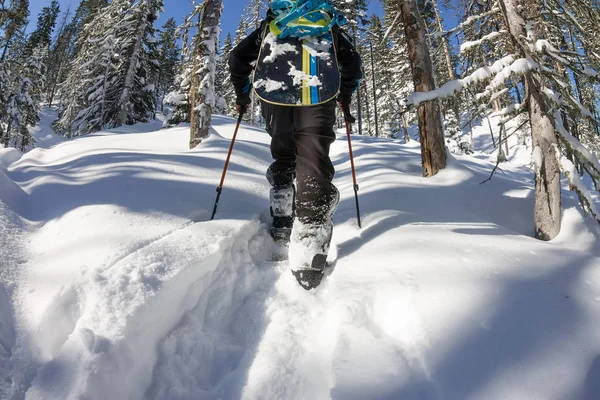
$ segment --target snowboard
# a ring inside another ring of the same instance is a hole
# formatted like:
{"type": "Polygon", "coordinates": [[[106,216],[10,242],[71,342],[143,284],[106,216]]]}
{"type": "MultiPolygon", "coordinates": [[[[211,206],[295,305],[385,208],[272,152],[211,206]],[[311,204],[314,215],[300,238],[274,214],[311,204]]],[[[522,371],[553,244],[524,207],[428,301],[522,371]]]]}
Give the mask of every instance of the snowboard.
{"type": "Polygon", "coordinates": [[[273,32],[277,29],[271,24],[265,31],[259,55],[253,76],[253,87],[256,94],[261,100],[275,105],[296,106],[310,106],[325,103],[337,97],[340,86],[340,75],[333,35],[331,31],[322,36],[301,38],[294,37],[280,38],[273,32]]]}

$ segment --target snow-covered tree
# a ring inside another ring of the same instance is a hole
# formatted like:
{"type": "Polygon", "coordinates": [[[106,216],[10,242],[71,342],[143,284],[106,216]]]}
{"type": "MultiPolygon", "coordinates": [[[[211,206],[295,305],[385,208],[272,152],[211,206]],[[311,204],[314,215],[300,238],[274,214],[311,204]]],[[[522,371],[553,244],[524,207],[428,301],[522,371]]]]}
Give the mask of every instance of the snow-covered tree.
{"type": "Polygon", "coordinates": [[[369,106],[367,116],[367,125],[369,133],[373,135],[383,135],[392,136],[397,133],[393,128],[397,105],[396,99],[397,95],[393,89],[392,68],[394,55],[391,51],[392,43],[389,37],[385,38],[385,31],[381,19],[373,13],[366,35],[367,49],[363,56],[365,88],[364,95],[365,104],[369,106]]]}
{"type": "Polygon", "coordinates": [[[7,33],[12,31],[16,25],[23,24],[22,16],[27,14],[20,7],[26,7],[20,2],[14,2],[12,10],[16,20],[11,20],[7,13],[4,17],[3,24],[5,36],[5,42],[3,60],[0,64],[3,94],[0,106],[0,122],[3,144],[25,150],[32,147],[34,143],[28,128],[39,122],[40,105],[45,83],[45,63],[52,32],[54,28],[59,10],[58,2],[53,0],[48,7],[44,7],[39,14],[36,29],[26,38],[13,32],[9,38],[7,33]]]}
{"type": "Polygon", "coordinates": [[[117,26],[116,37],[122,47],[121,54],[121,60],[117,73],[115,102],[110,102],[108,111],[109,127],[115,127],[147,120],[154,110],[154,94],[155,88],[149,82],[152,67],[155,60],[151,59],[155,42],[154,37],[154,24],[163,8],[163,0],[140,0],[132,6],[121,23],[117,26]]]}
{"type": "Polygon", "coordinates": [[[0,13],[0,30],[3,34],[0,38],[0,43],[2,47],[2,52],[0,56],[0,66],[4,63],[6,57],[15,37],[19,34],[22,28],[26,25],[29,14],[29,0],[10,0],[10,6],[6,8],[6,0],[2,0],[0,4],[1,5],[2,13],[0,13]]]}
{"type": "Polygon", "coordinates": [[[212,113],[214,109],[216,100],[215,89],[215,75],[220,32],[219,25],[223,7],[221,0],[205,0],[202,8],[201,19],[196,37],[193,54],[193,65],[190,88],[191,124],[190,149],[196,147],[204,138],[208,137],[212,113]]]}
{"type": "MultiPolygon", "coordinates": [[[[363,39],[368,21],[367,11],[368,9],[368,1],[364,0],[333,0],[333,3],[337,10],[344,14],[348,22],[344,29],[352,39],[358,53],[365,57],[368,55],[369,49],[368,45],[363,39]]],[[[362,84],[357,89],[351,107],[352,111],[357,117],[357,122],[358,132],[362,135],[364,128],[363,115],[375,115],[370,112],[366,112],[367,110],[372,111],[369,107],[366,81],[363,80],[362,84]]]]}
{"type": "Polygon", "coordinates": [[[478,24],[497,28],[479,39],[461,44],[463,50],[491,42],[496,57],[462,78],[448,83],[425,96],[416,96],[408,101],[417,104],[421,101],[450,96],[467,88],[474,92],[481,111],[499,99],[503,101],[512,100],[506,95],[512,93],[523,102],[504,104],[496,113],[505,122],[518,115],[526,114],[531,128],[536,182],[535,211],[536,237],[545,240],[554,238],[560,230],[561,206],[560,183],[560,170],[570,180],[571,188],[577,191],[583,207],[600,221],[600,217],[577,173],[576,164],[586,171],[596,186],[600,186],[600,164],[595,156],[579,142],[572,133],[582,120],[593,126],[599,123],[598,117],[580,102],[574,94],[578,91],[572,87],[576,79],[589,79],[597,83],[600,58],[593,48],[598,45],[596,34],[600,13],[597,3],[586,1],[573,3],[556,0],[499,0],[482,13],[472,16],[460,25],[460,29],[478,24]],[[567,39],[572,31],[575,41],[571,44],[567,39]]]}
{"type": "Polygon", "coordinates": [[[94,18],[84,26],[80,36],[80,43],[76,44],[79,49],[70,71],[65,81],[60,88],[63,100],[59,119],[55,125],[56,130],[63,133],[67,136],[76,136],[100,130],[108,121],[108,103],[115,101],[115,95],[108,92],[116,89],[116,75],[119,65],[122,48],[118,45],[116,31],[118,25],[130,6],[128,0],[114,0],[109,6],[97,11],[94,18]]]}
{"type": "Polygon", "coordinates": [[[178,67],[178,71],[175,77],[174,89],[165,96],[163,103],[169,105],[172,109],[165,121],[166,126],[167,124],[175,125],[184,122],[190,123],[191,117],[190,94],[191,75],[193,68],[193,62],[192,55],[195,41],[190,41],[190,34],[193,29],[197,29],[200,19],[200,15],[202,9],[200,5],[196,5],[190,14],[186,18],[184,24],[178,28],[178,33],[182,44],[180,60],[178,67]]]}
{"type": "Polygon", "coordinates": [[[155,83],[157,104],[164,110],[164,100],[167,94],[174,89],[175,81],[180,60],[181,49],[178,44],[178,40],[177,25],[174,18],[169,18],[162,27],[162,29],[159,34],[157,45],[158,56],[157,59],[158,66],[153,80],[155,83]]]}
{"type": "MultiPolygon", "coordinates": [[[[235,39],[236,45],[248,34],[252,31],[259,28],[261,22],[264,17],[266,8],[264,0],[248,0],[248,3],[241,17],[235,39]]],[[[262,114],[255,94],[253,90],[251,93],[251,99],[250,110],[246,115],[251,125],[255,125],[257,119],[261,120],[262,114]]]]}
{"type": "Polygon", "coordinates": [[[98,130],[105,126],[110,128],[147,120],[154,111],[154,94],[155,88],[150,81],[152,69],[156,67],[156,50],[153,25],[162,9],[162,0],[141,0],[132,4],[127,0],[113,0],[108,6],[97,11],[89,23],[85,25],[79,39],[77,56],[66,80],[61,86],[65,98],[59,120],[56,125],[57,129],[69,135],[80,135],[98,130]]]}
{"type": "Polygon", "coordinates": [[[32,32],[27,41],[25,52],[29,54],[33,53],[35,49],[39,47],[46,48],[50,45],[52,32],[53,32],[60,9],[59,5],[57,0],[52,0],[49,6],[43,8],[39,15],[36,29],[32,32]]]}
{"type": "Polygon", "coordinates": [[[238,27],[234,35],[233,46],[234,47],[236,46],[245,38],[249,31],[249,27],[246,18],[241,17],[239,22],[238,27]]]}
{"type": "Polygon", "coordinates": [[[232,84],[230,80],[229,65],[228,66],[229,55],[233,47],[233,41],[230,33],[228,33],[221,49],[218,61],[217,60],[215,83],[215,90],[217,97],[217,110],[225,114],[231,114],[235,107],[235,92],[232,84]]]}

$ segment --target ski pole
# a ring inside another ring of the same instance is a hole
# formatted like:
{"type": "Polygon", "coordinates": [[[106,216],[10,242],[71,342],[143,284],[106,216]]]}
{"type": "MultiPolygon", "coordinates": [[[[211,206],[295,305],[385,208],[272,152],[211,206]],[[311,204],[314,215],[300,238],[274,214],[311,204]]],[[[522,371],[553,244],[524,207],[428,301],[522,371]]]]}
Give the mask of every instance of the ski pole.
{"type": "Polygon", "coordinates": [[[340,104],[343,112],[346,125],[347,137],[349,149],[349,153],[351,165],[352,176],[353,180],[353,185],[355,196],[355,200],[357,216],[358,227],[362,228],[361,224],[361,220],[358,195],[359,187],[357,183],[354,161],[353,154],[351,138],[351,121],[353,118],[350,114],[349,110],[347,110],[340,104]]]}
{"type": "Polygon", "coordinates": [[[229,149],[227,157],[225,163],[220,183],[218,187],[216,188],[217,194],[213,210],[212,212],[211,221],[213,220],[217,210],[218,204],[222,191],[227,171],[230,159],[235,142],[237,135],[244,113],[244,111],[240,111],[239,115],[234,133],[229,149]]]}

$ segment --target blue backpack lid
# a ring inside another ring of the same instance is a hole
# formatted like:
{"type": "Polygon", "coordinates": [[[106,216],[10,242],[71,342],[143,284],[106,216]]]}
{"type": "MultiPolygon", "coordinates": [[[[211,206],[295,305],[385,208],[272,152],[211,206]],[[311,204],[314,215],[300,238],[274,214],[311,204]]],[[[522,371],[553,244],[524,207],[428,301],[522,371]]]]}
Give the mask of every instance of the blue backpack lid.
{"type": "Polygon", "coordinates": [[[285,38],[289,36],[302,37],[317,37],[327,33],[335,25],[341,26],[345,25],[347,21],[344,15],[336,9],[331,0],[274,0],[269,3],[269,8],[275,18],[271,25],[271,31],[275,33],[280,38],[285,38]]]}

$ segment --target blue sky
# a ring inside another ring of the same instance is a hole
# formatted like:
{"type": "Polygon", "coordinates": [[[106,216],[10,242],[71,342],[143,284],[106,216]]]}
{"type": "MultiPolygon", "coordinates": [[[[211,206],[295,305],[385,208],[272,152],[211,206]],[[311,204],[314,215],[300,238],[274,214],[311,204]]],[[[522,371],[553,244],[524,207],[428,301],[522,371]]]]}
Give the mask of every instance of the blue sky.
{"type": "MultiPolygon", "coordinates": [[[[247,2],[243,0],[223,0],[224,8],[224,13],[222,17],[222,22],[223,38],[229,32],[234,33],[239,23],[240,17],[247,2]]],[[[191,0],[164,0],[165,6],[165,11],[160,20],[160,25],[171,16],[175,17],[178,22],[182,22],[183,18],[191,9],[191,0]]],[[[50,3],[50,0],[30,0],[30,24],[29,29],[33,29],[37,20],[37,16],[41,9],[50,3]]],[[[61,7],[61,11],[65,11],[70,6],[74,10],[81,0],[59,0],[61,7]]],[[[380,14],[382,14],[380,0],[371,0],[371,11],[380,14]]]]}

